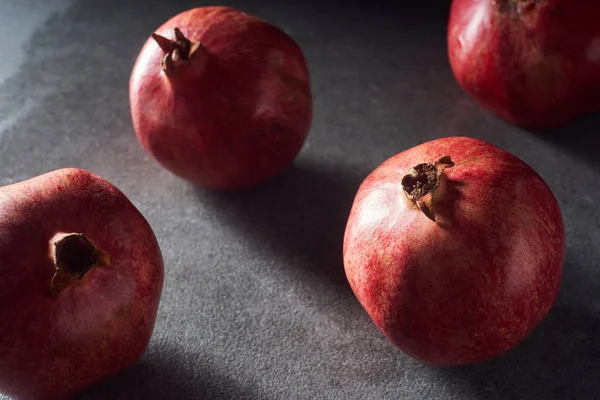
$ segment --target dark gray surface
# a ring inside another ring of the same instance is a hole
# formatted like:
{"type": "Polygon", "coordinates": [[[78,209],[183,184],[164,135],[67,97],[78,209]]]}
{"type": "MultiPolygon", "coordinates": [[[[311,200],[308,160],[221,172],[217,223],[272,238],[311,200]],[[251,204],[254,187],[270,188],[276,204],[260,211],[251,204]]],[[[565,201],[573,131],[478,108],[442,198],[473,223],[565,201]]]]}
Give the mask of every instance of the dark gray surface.
{"type": "Polygon", "coordinates": [[[20,181],[50,170],[71,166],[98,172],[118,186],[151,222],[162,248],[166,267],[165,287],[153,339],[138,365],[81,396],[80,400],[191,399],[255,398],[260,399],[600,399],[600,273],[597,268],[600,255],[600,200],[599,116],[588,117],[564,129],[542,135],[527,132],[496,119],[471,102],[456,85],[446,60],[444,0],[436,9],[391,9],[379,3],[312,5],[270,5],[265,2],[227,3],[267,19],[289,32],[304,49],[311,70],[315,115],[312,131],[302,154],[285,174],[264,187],[241,194],[220,194],[203,191],[171,175],[146,156],[134,137],[129,117],[127,81],[136,55],[149,33],[169,16],[202,2],[170,1],[2,0],[0,7],[1,58],[0,63],[0,185],[20,181]],[[519,156],[539,172],[557,195],[565,218],[568,248],[561,294],[552,313],[527,340],[511,352],[488,363],[452,369],[427,367],[405,356],[385,340],[356,301],[345,280],[341,257],[341,245],[347,214],[360,181],[387,157],[421,142],[447,135],[466,135],[485,139],[519,156]]]}

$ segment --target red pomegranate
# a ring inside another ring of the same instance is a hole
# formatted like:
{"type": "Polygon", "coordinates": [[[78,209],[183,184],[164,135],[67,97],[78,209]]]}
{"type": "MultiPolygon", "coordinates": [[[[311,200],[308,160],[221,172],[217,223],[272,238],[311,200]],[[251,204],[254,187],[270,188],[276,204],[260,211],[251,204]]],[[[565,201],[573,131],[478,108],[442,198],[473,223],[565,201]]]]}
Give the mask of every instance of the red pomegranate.
{"type": "Polygon", "coordinates": [[[428,364],[450,366],[484,361],[507,351],[523,340],[551,309],[559,290],[564,256],[564,227],[559,206],[548,186],[534,170],[514,156],[484,141],[463,137],[448,137],[425,143],[393,156],[372,172],[360,186],[350,213],[344,240],[344,262],[347,278],[359,301],[381,331],[405,353],[428,364]]]}
{"type": "Polygon", "coordinates": [[[0,392],[20,400],[53,400],[69,398],[136,363],[148,345],[154,326],[163,284],[163,261],[157,241],[148,223],[122,192],[100,176],[78,169],[61,169],[25,181],[0,188],[0,392]]]}
{"type": "Polygon", "coordinates": [[[132,119],[137,136],[142,146],[164,166],[175,174],[196,184],[215,189],[245,189],[259,184],[273,177],[294,161],[308,135],[312,117],[312,102],[308,69],[300,47],[284,32],[266,21],[229,7],[203,7],[186,11],[165,22],[145,44],[134,67],[130,82],[130,99],[132,119]]]}
{"type": "Polygon", "coordinates": [[[545,129],[563,125],[586,113],[600,110],[600,22],[600,2],[592,0],[454,0],[451,7],[448,29],[448,52],[451,67],[460,86],[481,105],[491,112],[515,124],[529,128],[545,129]]]}

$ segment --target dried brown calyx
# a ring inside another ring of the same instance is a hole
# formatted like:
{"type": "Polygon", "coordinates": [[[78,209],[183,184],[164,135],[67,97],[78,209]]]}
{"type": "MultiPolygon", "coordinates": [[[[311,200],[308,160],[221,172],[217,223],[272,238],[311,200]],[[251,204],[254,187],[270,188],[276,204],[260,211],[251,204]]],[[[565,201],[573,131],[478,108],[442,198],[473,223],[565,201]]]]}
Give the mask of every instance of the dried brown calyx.
{"type": "Polygon", "coordinates": [[[53,297],[57,295],[67,287],[73,280],[82,280],[93,267],[108,267],[110,264],[110,258],[108,254],[94,245],[86,236],[80,233],[70,233],[68,234],[60,234],[51,240],[53,260],[55,268],[55,272],[50,283],[50,292],[53,297]]]}
{"type": "Polygon", "coordinates": [[[179,28],[175,27],[174,29],[175,39],[172,40],[157,34],[153,32],[152,37],[163,51],[165,53],[161,63],[163,71],[167,74],[172,74],[178,66],[192,59],[195,55],[199,53],[203,45],[199,42],[192,42],[184,36],[179,28]]]}
{"type": "Polygon", "coordinates": [[[415,203],[426,216],[433,221],[436,221],[433,203],[433,196],[441,181],[441,177],[445,169],[455,165],[450,156],[445,156],[431,163],[425,163],[419,164],[409,170],[407,174],[403,178],[401,183],[404,191],[409,200],[415,203]]]}

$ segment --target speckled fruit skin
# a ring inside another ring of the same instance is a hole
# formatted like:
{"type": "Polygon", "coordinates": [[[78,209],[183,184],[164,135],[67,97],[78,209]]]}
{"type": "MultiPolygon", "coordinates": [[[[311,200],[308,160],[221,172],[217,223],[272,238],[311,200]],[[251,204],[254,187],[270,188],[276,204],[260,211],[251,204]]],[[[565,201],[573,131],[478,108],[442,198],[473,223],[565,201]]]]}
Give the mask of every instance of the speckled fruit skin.
{"type": "Polygon", "coordinates": [[[220,190],[246,189],[260,184],[276,175],[291,164],[301,149],[310,129],[312,117],[312,100],[307,65],[300,47],[280,29],[261,19],[229,7],[203,7],[189,10],[177,15],[166,22],[155,32],[172,40],[177,26],[190,41],[202,43],[201,54],[194,61],[180,66],[170,78],[161,69],[161,59],[164,53],[152,38],[148,39],[137,60],[130,81],[130,99],[132,119],[138,140],[149,153],[171,172],[197,185],[220,190]]]}
{"type": "Polygon", "coordinates": [[[448,54],[451,67],[460,86],[484,108],[514,124],[533,129],[547,129],[563,125],[584,114],[600,110],[600,12],[600,2],[595,0],[459,0],[454,0],[451,7],[448,28],[448,54]]]}
{"type": "Polygon", "coordinates": [[[0,392],[18,399],[53,400],[70,398],[98,382],[121,371],[135,363],[145,350],[152,334],[163,284],[163,263],[160,249],[149,224],[124,194],[102,177],[81,169],[60,169],[25,181],[0,188],[0,392]],[[55,269],[50,254],[51,240],[57,232],[81,232],[110,256],[111,265],[105,268],[92,268],[82,281],[74,281],[55,297],[51,297],[49,287],[55,269]]]}
{"type": "Polygon", "coordinates": [[[427,142],[395,155],[373,171],[359,187],[347,224],[343,246],[345,271],[351,287],[359,301],[381,331],[398,347],[413,358],[432,365],[451,366],[484,361],[511,349],[525,338],[551,309],[559,289],[564,257],[564,227],[559,206],[549,188],[536,172],[516,157],[486,142],[464,137],[448,137],[427,142]],[[456,165],[443,171],[443,182],[434,198],[436,222],[429,219],[406,198],[400,182],[409,169],[420,163],[432,161],[450,155],[456,165]]]}

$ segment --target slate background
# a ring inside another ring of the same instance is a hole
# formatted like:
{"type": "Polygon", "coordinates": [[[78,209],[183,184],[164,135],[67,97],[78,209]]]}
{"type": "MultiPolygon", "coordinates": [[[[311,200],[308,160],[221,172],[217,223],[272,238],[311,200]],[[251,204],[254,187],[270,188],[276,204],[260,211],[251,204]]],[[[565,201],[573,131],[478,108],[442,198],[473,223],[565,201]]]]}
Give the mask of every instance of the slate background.
{"type": "Polygon", "coordinates": [[[79,400],[192,399],[600,399],[600,273],[597,268],[600,255],[600,197],[599,116],[589,116],[565,128],[542,134],[524,131],[489,115],[465,96],[454,81],[446,58],[445,35],[448,1],[420,1],[417,5],[392,7],[383,2],[287,2],[284,6],[262,1],[224,3],[258,15],[285,29],[303,47],[311,70],[315,112],[312,132],[296,163],[279,178],[258,189],[235,195],[206,192],[173,176],[146,156],[134,137],[129,117],[127,85],[133,63],[144,40],[163,20],[190,7],[208,4],[200,1],[120,0],[1,0],[0,11],[0,185],[17,182],[51,170],[73,165],[99,173],[117,185],[151,222],[162,248],[166,267],[166,281],[155,332],[145,355],[135,367],[81,395],[79,400]],[[503,356],[484,364],[448,369],[427,367],[398,352],[378,331],[353,296],[344,277],[340,248],[346,219],[354,195],[362,179],[389,156],[420,143],[446,135],[465,135],[485,139],[519,156],[539,172],[557,195],[565,218],[568,248],[561,292],[553,311],[523,344],[503,356]]]}

